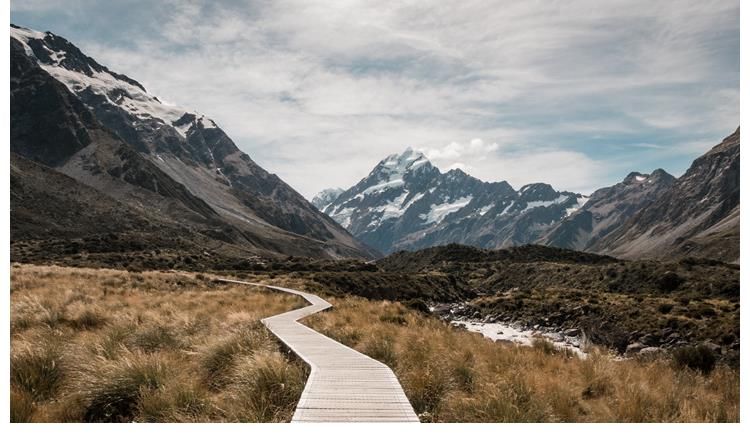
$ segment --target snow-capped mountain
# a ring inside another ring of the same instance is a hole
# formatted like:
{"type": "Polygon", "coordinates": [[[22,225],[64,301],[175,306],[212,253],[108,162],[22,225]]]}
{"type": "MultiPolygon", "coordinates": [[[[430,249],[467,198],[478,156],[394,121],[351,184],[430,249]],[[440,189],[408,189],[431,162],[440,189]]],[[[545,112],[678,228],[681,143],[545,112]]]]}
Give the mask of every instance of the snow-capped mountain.
{"type": "Polygon", "coordinates": [[[581,194],[557,191],[547,184],[539,183],[527,185],[516,191],[506,182],[487,183],[470,176],[457,168],[443,173],[421,153],[410,148],[402,153],[390,155],[377,164],[368,176],[323,207],[323,211],[364,242],[386,253],[400,249],[413,249],[455,242],[491,248],[528,243],[536,240],[540,233],[576,209],[586,201],[581,194]]]}
{"type": "Polygon", "coordinates": [[[578,211],[563,219],[542,236],[540,242],[547,245],[570,249],[583,250],[588,250],[604,237],[617,228],[637,212],[662,196],[672,185],[675,178],[662,169],[658,169],[649,174],[644,174],[637,172],[632,172],[621,182],[610,187],[605,187],[594,192],[578,211]]]}
{"type": "Polygon", "coordinates": [[[330,188],[322,191],[317,194],[311,201],[314,206],[320,210],[324,209],[327,206],[335,200],[344,190],[340,188],[330,188]]]}
{"type": "Polygon", "coordinates": [[[207,229],[238,231],[225,238],[234,237],[254,250],[273,253],[331,257],[372,257],[373,252],[324,215],[275,175],[269,173],[255,163],[209,118],[197,112],[164,103],[150,93],[137,81],[111,70],[84,54],[68,40],[49,32],[43,33],[11,25],[11,147],[14,152],[55,169],[120,201],[125,199],[141,207],[152,207],[156,213],[163,214],[179,206],[190,212],[180,214],[186,224],[193,219],[207,224],[207,229]],[[147,192],[159,194],[169,200],[149,199],[147,192]],[[171,199],[180,194],[179,204],[171,199]]]}

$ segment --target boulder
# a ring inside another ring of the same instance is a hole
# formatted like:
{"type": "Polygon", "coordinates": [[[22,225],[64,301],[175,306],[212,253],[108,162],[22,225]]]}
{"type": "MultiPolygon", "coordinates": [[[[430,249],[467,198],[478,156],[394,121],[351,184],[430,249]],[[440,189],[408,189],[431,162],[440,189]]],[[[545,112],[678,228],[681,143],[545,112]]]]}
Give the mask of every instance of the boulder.
{"type": "Polygon", "coordinates": [[[640,356],[654,356],[662,353],[665,351],[661,348],[657,347],[646,347],[642,349],[638,352],[639,357],[640,356]]]}
{"type": "Polygon", "coordinates": [[[722,348],[721,346],[711,342],[706,342],[705,345],[708,349],[710,349],[713,353],[717,355],[721,355],[722,353],[722,348]]]}
{"type": "Polygon", "coordinates": [[[627,354],[636,354],[646,347],[645,345],[639,342],[635,342],[628,345],[625,352],[627,354]]]}

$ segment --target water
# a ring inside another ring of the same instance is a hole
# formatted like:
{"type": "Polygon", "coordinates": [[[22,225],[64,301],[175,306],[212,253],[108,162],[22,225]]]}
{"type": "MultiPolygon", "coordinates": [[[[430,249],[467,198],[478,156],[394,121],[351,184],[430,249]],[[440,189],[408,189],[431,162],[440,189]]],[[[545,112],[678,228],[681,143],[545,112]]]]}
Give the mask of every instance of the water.
{"type": "Polygon", "coordinates": [[[549,332],[544,332],[536,330],[518,328],[508,324],[498,323],[489,323],[473,321],[457,321],[451,321],[451,324],[465,326],[468,331],[481,333],[484,336],[495,341],[505,341],[517,344],[523,346],[531,346],[534,340],[541,338],[548,340],[558,348],[571,351],[581,358],[586,358],[586,354],[581,348],[583,348],[580,337],[565,336],[559,333],[549,332]]]}

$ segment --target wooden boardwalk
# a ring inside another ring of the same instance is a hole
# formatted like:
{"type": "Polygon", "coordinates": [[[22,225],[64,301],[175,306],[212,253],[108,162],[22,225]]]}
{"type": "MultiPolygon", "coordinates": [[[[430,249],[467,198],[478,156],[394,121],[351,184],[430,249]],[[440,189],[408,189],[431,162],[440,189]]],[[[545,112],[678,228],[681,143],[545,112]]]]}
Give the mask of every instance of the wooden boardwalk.
{"type": "Polygon", "coordinates": [[[313,294],[281,287],[231,280],[221,279],[226,282],[259,286],[298,295],[310,302],[309,306],[263,319],[263,324],[311,367],[311,371],[291,422],[420,422],[417,417],[393,371],[384,364],[352,349],[299,323],[298,320],[331,307],[330,303],[313,294]]]}

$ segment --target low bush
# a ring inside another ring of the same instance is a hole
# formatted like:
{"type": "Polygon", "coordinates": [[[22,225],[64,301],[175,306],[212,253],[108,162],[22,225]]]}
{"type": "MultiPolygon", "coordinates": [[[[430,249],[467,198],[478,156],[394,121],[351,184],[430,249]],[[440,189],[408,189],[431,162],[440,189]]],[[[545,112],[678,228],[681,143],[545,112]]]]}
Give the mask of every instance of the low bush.
{"type": "Polygon", "coordinates": [[[673,359],[677,366],[683,368],[688,368],[699,371],[705,374],[709,373],[716,367],[716,357],[713,351],[706,345],[699,345],[676,349],[673,353],[673,359]]]}

